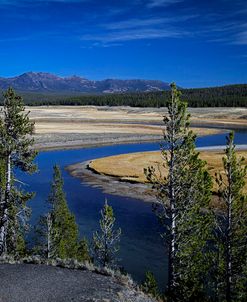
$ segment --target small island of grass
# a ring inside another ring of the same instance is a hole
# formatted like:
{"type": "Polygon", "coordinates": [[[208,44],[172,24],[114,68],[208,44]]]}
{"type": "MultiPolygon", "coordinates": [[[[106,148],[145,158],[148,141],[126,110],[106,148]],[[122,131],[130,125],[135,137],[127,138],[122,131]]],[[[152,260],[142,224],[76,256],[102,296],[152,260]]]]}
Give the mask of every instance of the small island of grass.
{"type": "MultiPolygon", "coordinates": [[[[123,154],[115,156],[106,157],[93,160],[88,164],[88,168],[98,174],[107,176],[111,176],[119,180],[129,182],[144,183],[148,182],[144,173],[144,169],[150,166],[154,166],[158,171],[158,166],[162,164],[162,159],[159,151],[152,151],[150,152],[142,152],[127,154],[123,154]]],[[[222,162],[222,158],[224,154],[223,150],[219,150],[217,151],[201,151],[200,156],[203,160],[207,161],[208,169],[212,177],[218,172],[222,172],[223,168],[222,162]]],[[[73,176],[78,176],[79,170],[82,167],[79,163],[78,166],[73,164],[74,170],[73,176]]],[[[247,158],[247,150],[237,151],[237,155],[247,158]]],[[[161,169],[162,176],[164,176],[166,172],[165,169],[161,169]]],[[[216,184],[214,184],[214,188],[216,189],[216,184]]],[[[246,190],[247,193],[247,187],[246,190]]]]}

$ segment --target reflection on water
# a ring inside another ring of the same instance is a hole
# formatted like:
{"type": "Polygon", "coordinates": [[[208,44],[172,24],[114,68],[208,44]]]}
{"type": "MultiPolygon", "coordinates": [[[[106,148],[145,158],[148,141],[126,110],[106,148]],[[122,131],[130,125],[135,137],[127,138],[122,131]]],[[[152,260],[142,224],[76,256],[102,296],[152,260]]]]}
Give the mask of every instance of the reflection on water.
{"type": "MultiPolygon", "coordinates": [[[[32,210],[31,224],[35,223],[40,215],[46,211],[46,201],[49,190],[49,185],[52,175],[52,168],[54,164],[59,164],[62,169],[68,202],[70,208],[76,216],[76,220],[80,228],[81,235],[91,239],[93,232],[98,228],[99,212],[103,205],[105,197],[107,197],[109,204],[113,206],[117,221],[118,226],[122,227],[121,248],[119,255],[120,262],[129,273],[138,281],[142,280],[146,271],[151,270],[159,281],[160,285],[165,285],[167,276],[166,277],[167,260],[165,248],[159,235],[160,227],[155,216],[152,212],[152,205],[139,200],[111,195],[102,193],[101,189],[91,187],[70,176],[64,169],[67,165],[92,159],[107,156],[142,151],[150,151],[159,149],[159,143],[145,143],[141,144],[131,144],[108,146],[75,150],[55,151],[42,152],[38,155],[37,160],[39,172],[32,176],[20,175],[21,179],[29,185],[25,188],[36,192],[36,196],[30,203],[32,210]]],[[[220,134],[198,138],[197,143],[198,147],[204,146],[221,145],[225,145],[225,134],[220,134]]],[[[237,132],[235,144],[247,143],[247,132],[237,132]]]]}

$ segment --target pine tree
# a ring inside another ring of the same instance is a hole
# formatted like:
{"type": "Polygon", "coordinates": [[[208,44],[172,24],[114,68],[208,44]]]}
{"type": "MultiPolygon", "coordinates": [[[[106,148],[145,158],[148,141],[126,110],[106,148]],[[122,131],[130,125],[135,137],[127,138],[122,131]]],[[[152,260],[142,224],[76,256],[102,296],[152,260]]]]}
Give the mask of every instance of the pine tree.
{"type": "Polygon", "coordinates": [[[195,149],[195,142],[196,136],[189,128],[189,122],[190,116],[187,112],[187,106],[185,102],[180,101],[180,93],[174,84],[171,84],[172,94],[170,103],[168,105],[168,116],[164,117],[165,130],[164,131],[164,142],[161,149],[161,153],[163,161],[157,172],[153,166],[145,170],[146,177],[152,184],[157,193],[157,203],[154,205],[155,211],[165,229],[164,235],[165,241],[168,247],[168,287],[167,294],[169,297],[170,301],[179,301],[180,297],[184,301],[189,301],[203,295],[206,285],[206,280],[203,275],[210,266],[210,259],[205,259],[210,254],[207,252],[207,241],[211,234],[212,220],[212,216],[210,211],[204,211],[203,209],[208,207],[211,197],[212,180],[205,168],[206,163],[199,159],[199,154],[195,149]],[[162,169],[168,173],[161,172],[162,169]]]}
{"type": "Polygon", "coordinates": [[[86,238],[82,238],[78,243],[77,258],[78,261],[82,262],[86,261],[91,262],[91,256],[90,258],[88,243],[86,238]]]}
{"type": "Polygon", "coordinates": [[[68,207],[64,191],[63,190],[63,182],[61,174],[59,167],[55,165],[54,167],[53,180],[51,186],[51,191],[48,200],[51,206],[51,212],[46,216],[47,230],[47,240],[48,244],[47,251],[49,258],[77,258],[78,244],[77,242],[78,238],[78,229],[74,216],[70,211],[68,207]]]}
{"type": "Polygon", "coordinates": [[[15,185],[16,184],[16,180],[14,176],[14,169],[19,169],[25,172],[31,173],[35,171],[36,167],[33,161],[37,153],[31,148],[34,142],[33,138],[31,136],[34,130],[34,123],[29,120],[29,112],[26,113],[23,101],[21,97],[16,95],[13,89],[9,88],[4,95],[4,105],[2,111],[2,116],[0,120],[0,157],[3,162],[4,177],[2,174],[1,183],[4,187],[1,191],[1,205],[0,210],[1,214],[0,227],[0,254],[18,253],[18,243],[23,246],[22,231],[22,226],[26,216],[27,210],[26,203],[32,196],[32,194],[27,194],[21,191],[18,191],[15,185]]]}
{"type": "Polygon", "coordinates": [[[161,297],[160,296],[158,285],[153,273],[149,271],[147,271],[145,275],[145,279],[142,283],[141,287],[142,291],[148,294],[150,294],[154,297],[157,298],[161,297]]]}
{"type": "Polygon", "coordinates": [[[227,139],[227,146],[225,152],[225,156],[223,159],[223,165],[224,169],[223,173],[218,174],[216,179],[219,186],[219,193],[220,199],[225,208],[224,213],[216,213],[218,241],[218,276],[218,291],[219,299],[229,302],[232,301],[247,301],[247,273],[246,269],[247,261],[247,197],[243,190],[245,185],[245,178],[247,174],[247,166],[243,157],[237,159],[234,142],[234,135],[232,131],[227,139]]]}
{"type": "Polygon", "coordinates": [[[100,228],[100,232],[96,231],[93,236],[93,247],[94,253],[96,260],[101,266],[106,267],[114,267],[116,263],[115,254],[119,251],[118,243],[120,239],[121,229],[114,230],[114,226],[115,220],[114,213],[112,207],[108,205],[107,200],[106,200],[103,208],[101,211],[100,228]]]}
{"type": "Polygon", "coordinates": [[[45,215],[40,217],[39,221],[35,228],[34,245],[33,252],[37,253],[43,257],[48,259],[61,258],[63,259],[72,258],[82,262],[86,261],[90,262],[91,258],[89,252],[88,241],[84,238],[78,241],[78,227],[76,223],[74,215],[70,211],[68,207],[65,194],[63,190],[63,181],[60,170],[58,166],[54,166],[53,180],[51,186],[51,191],[48,200],[51,210],[45,215]]]}

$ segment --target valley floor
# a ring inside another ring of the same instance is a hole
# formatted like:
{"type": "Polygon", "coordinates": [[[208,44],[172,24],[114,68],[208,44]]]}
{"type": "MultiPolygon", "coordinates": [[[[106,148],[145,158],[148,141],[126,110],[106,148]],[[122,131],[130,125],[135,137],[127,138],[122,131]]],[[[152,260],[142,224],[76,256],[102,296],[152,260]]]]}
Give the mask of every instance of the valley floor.
{"type": "MultiPolygon", "coordinates": [[[[48,149],[55,149],[74,148],[117,143],[139,142],[157,140],[162,139],[163,117],[167,112],[167,108],[143,108],[121,107],[116,107],[74,106],[42,106],[40,107],[30,107],[26,109],[30,112],[31,119],[35,121],[35,137],[36,148],[43,150],[48,149]]],[[[232,129],[236,128],[247,129],[247,108],[191,108],[190,110],[192,117],[192,125],[195,132],[200,135],[214,134],[223,131],[219,129],[232,129]]]]}

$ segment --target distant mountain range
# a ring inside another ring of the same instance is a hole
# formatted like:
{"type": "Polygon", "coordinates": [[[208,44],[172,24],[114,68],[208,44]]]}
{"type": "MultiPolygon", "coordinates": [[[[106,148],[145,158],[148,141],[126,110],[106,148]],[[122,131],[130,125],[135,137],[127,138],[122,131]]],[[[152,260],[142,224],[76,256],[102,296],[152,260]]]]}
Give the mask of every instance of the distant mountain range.
{"type": "Polygon", "coordinates": [[[6,89],[10,86],[19,91],[29,92],[48,93],[84,93],[91,94],[95,93],[99,94],[114,93],[143,92],[148,92],[165,90],[169,90],[170,88],[168,83],[156,80],[147,80],[137,79],[129,80],[109,79],[97,81],[89,80],[88,79],[76,76],[68,77],[59,77],[50,73],[38,72],[28,72],[19,76],[8,78],[0,78],[0,89],[6,89]]]}

